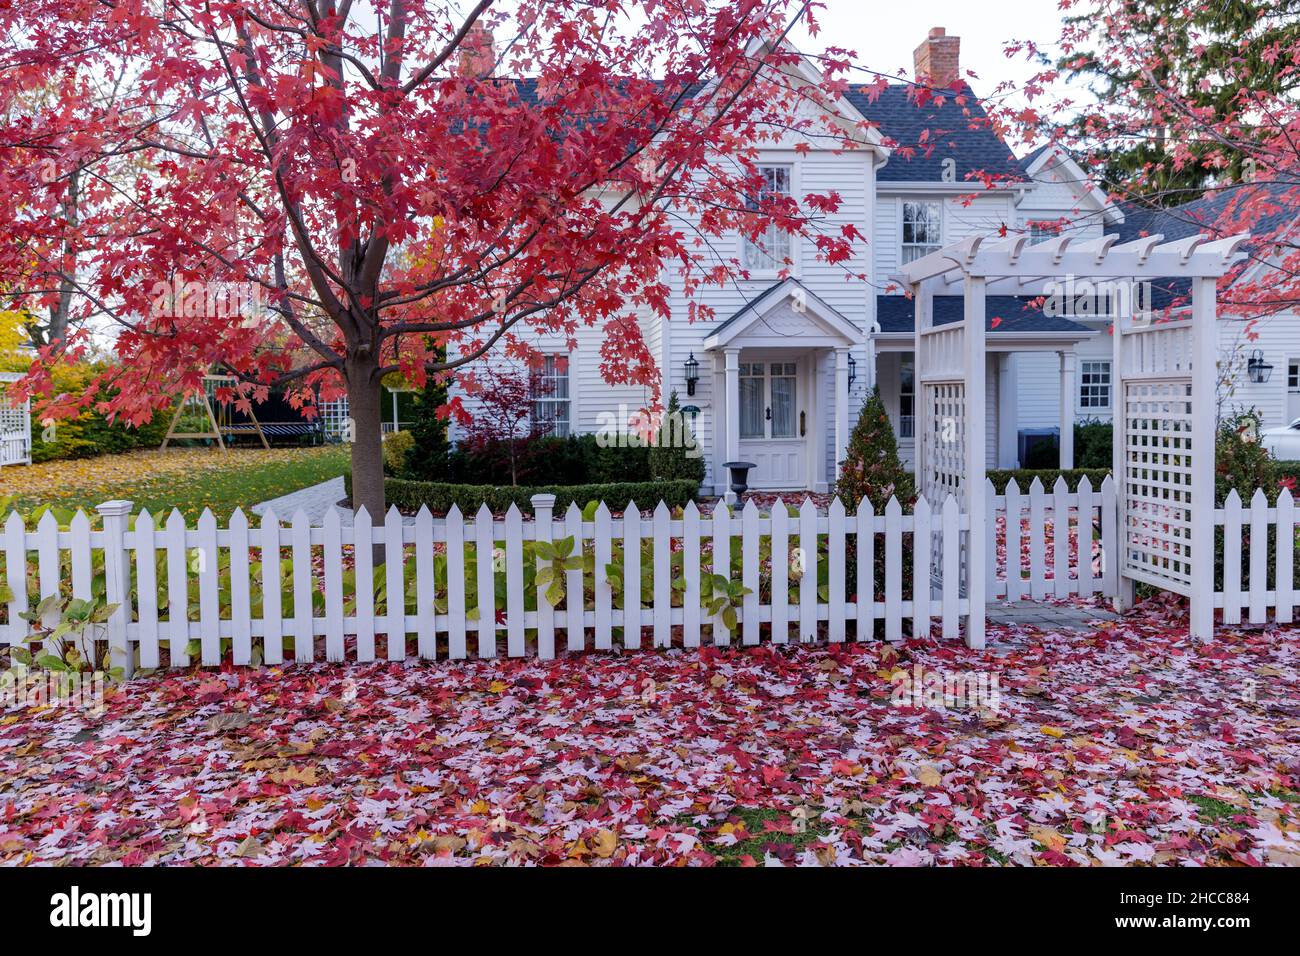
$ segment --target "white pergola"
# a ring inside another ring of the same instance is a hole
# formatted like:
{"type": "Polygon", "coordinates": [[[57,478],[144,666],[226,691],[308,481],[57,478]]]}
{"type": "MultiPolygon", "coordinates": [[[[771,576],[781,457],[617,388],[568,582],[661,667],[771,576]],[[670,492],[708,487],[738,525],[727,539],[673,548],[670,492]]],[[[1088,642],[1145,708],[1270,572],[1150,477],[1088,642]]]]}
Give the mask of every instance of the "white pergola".
{"type": "Polygon", "coordinates": [[[7,386],[22,379],[23,372],[0,372],[0,465],[31,464],[32,444],[30,409],[30,400],[15,404],[8,398],[7,386]]]}
{"type": "Polygon", "coordinates": [[[915,368],[920,406],[917,436],[917,474],[921,492],[935,504],[952,492],[968,516],[963,585],[969,598],[968,646],[984,646],[984,602],[975,599],[986,591],[985,552],[979,543],[989,534],[985,481],[985,381],[986,295],[1044,295],[1050,282],[1098,283],[1113,294],[1115,405],[1113,474],[1117,484],[1122,542],[1118,573],[1121,610],[1132,602],[1133,583],[1140,580],[1190,597],[1192,637],[1208,641],[1213,627],[1214,556],[1215,334],[1217,280],[1233,265],[1248,234],[1212,241],[1200,235],[1166,243],[1160,234],[1121,244],[1114,235],[1081,241],[1066,235],[1033,245],[1023,236],[996,240],[974,236],[903,266],[915,302],[915,368]],[[1170,278],[1190,280],[1191,307],[1157,319],[1133,314],[1132,283],[1170,278]],[[956,292],[960,287],[965,305],[962,321],[934,325],[933,297],[956,292]]]}

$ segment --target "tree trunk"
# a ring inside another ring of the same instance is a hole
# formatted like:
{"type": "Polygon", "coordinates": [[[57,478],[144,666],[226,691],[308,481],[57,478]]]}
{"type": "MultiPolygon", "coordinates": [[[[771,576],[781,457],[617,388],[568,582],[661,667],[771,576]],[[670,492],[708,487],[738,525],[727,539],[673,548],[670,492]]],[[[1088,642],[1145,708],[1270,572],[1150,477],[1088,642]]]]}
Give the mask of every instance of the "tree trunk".
{"type": "Polygon", "coordinates": [[[377,362],[368,357],[348,357],[346,373],[350,420],[348,437],[351,441],[352,501],[354,512],[365,506],[375,524],[383,523],[385,512],[385,498],[383,480],[381,405],[381,390],[377,362]]]}

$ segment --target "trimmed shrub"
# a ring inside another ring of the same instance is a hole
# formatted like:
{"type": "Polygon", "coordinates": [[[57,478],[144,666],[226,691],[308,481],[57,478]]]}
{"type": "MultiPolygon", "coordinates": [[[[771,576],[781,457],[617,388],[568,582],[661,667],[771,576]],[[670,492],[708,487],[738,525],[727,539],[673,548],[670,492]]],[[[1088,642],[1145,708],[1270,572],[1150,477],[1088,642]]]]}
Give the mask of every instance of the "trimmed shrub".
{"type": "Polygon", "coordinates": [[[1216,437],[1215,458],[1215,503],[1222,506],[1230,490],[1235,489],[1244,504],[1248,504],[1257,488],[1263,488],[1270,502],[1274,502],[1279,489],[1275,462],[1262,445],[1254,438],[1257,419],[1249,416],[1230,419],[1223,422],[1216,437]]]}
{"type": "Polygon", "coordinates": [[[382,450],[386,475],[397,476],[404,473],[406,460],[411,451],[415,446],[415,439],[412,433],[404,430],[385,436],[382,445],[382,450]]]}
{"type": "Polygon", "coordinates": [[[391,472],[395,477],[421,478],[429,480],[440,480],[445,478],[448,465],[447,460],[451,447],[448,438],[448,422],[437,414],[447,402],[447,389],[445,384],[429,381],[416,397],[412,407],[410,433],[412,437],[412,445],[399,468],[393,468],[391,472]]]}
{"type": "Polygon", "coordinates": [[[1044,469],[991,469],[986,472],[986,476],[993,484],[996,491],[1000,494],[1004,492],[1006,485],[1014,479],[1022,492],[1027,491],[1035,478],[1039,479],[1046,491],[1051,491],[1058,477],[1064,477],[1070,491],[1076,491],[1080,480],[1086,475],[1092,484],[1094,491],[1099,489],[1102,482],[1110,473],[1110,468],[1079,468],[1067,470],[1048,468],[1044,469]]]}
{"type": "MultiPolygon", "coordinates": [[[[679,507],[694,499],[700,483],[690,479],[656,482],[628,482],[595,484],[527,486],[456,484],[388,478],[385,482],[385,499],[401,511],[414,512],[426,505],[435,514],[446,514],[454,503],[467,518],[485,504],[495,513],[505,512],[513,503],[526,513],[532,511],[531,496],[538,494],[555,494],[557,512],[562,511],[572,502],[581,507],[592,501],[603,501],[613,510],[620,510],[631,500],[642,508],[653,508],[661,499],[670,507],[679,507]]],[[[349,473],[345,475],[346,494],[351,495],[351,477],[349,473]]]]}
{"type": "Polygon", "coordinates": [[[655,480],[693,479],[702,483],[705,475],[705,464],[702,454],[688,456],[687,451],[699,452],[699,446],[689,449],[683,446],[691,424],[681,414],[678,396],[675,390],[670,393],[664,424],[659,433],[656,446],[648,450],[648,461],[649,477],[655,480]],[[673,435],[674,422],[679,423],[681,434],[673,435]],[[682,442],[674,447],[674,439],[682,442]]]}
{"type": "Polygon", "coordinates": [[[1113,428],[1110,422],[1090,420],[1074,424],[1074,461],[1075,469],[1110,469],[1113,458],[1113,428]]]}
{"type": "Polygon", "coordinates": [[[905,509],[914,502],[916,495],[914,478],[904,467],[898,455],[896,439],[883,402],[876,387],[864,404],[850,438],[840,476],[835,485],[835,493],[850,513],[855,512],[861,499],[868,498],[876,512],[883,510],[891,497],[896,497],[905,509]]]}

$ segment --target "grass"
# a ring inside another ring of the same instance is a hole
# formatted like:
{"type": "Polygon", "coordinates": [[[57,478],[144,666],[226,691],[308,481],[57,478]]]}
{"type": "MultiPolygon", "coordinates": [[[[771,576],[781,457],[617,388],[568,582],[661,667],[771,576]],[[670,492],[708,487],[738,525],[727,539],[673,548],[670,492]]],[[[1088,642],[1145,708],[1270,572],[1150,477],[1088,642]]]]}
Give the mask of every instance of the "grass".
{"type": "MultiPolygon", "coordinates": [[[[749,808],[739,807],[730,815],[729,820],[741,822],[749,837],[729,846],[710,845],[709,851],[716,856],[719,866],[741,866],[744,856],[750,856],[761,864],[767,846],[773,844],[792,844],[797,855],[807,846],[829,833],[831,828],[819,822],[820,812],[810,809],[803,832],[786,833],[773,831],[765,831],[764,824],[768,821],[790,825],[792,819],[790,813],[770,808],[749,808]]],[[[694,815],[685,813],[678,821],[686,825],[694,825],[694,815]]]]}
{"type": "Polygon", "coordinates": [[[345,445],[310,448],[232,450],[227,453],[205,449],[147,451],[76,461],[5,468],[0,493],[15,496],[13,506],[25,515],[40,505],[91,510],[98,503],[114,499],[132,500],[136,514],[145,508],[155,515],[166,515],[175,507],[192,523],[208,507],[223,524],[237,507],[247,511],[253,505],[341,475],[349,466],[349,450],[345,445]]]}

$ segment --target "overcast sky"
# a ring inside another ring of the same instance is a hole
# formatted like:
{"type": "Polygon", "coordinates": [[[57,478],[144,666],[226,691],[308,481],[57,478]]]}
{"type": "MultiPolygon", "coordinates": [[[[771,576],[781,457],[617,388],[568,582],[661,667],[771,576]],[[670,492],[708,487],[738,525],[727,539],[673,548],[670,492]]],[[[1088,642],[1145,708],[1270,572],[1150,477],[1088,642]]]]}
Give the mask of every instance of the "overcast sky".
{"type": "Polygon", "coordinates": [[[931,27],[944,26],[948,34],[961,37],[960,57],[963,70],[973,69],[981,79],[971,84],[978,93],[988,93],[1002,80],[1024,81],[1038,69],[1019,58],[1010,61],[1003,52],[1007,40],[1032,39],[1046,48],[1060,36],[1061,17],[1056,0],[1015,0],[999,3],[982,3],[975,0],[827,0],[819,18],[823,32],[813,39],[802,29],[791,35],[797,47],[816,52],[829,45],[855,50],[858,64],[891,74],[903,67],[911,75],[913,50],[926,37],[931,27]]]}

